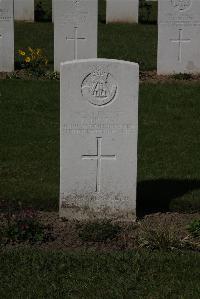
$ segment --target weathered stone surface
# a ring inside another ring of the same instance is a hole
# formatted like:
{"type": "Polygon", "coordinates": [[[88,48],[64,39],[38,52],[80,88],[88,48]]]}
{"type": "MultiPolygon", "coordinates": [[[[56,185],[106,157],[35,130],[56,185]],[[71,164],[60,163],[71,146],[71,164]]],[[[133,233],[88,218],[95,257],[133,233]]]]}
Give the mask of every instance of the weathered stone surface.
{"type": "Polygon", "coordinates": [[[106,11],[106,22],[109,23],[138,23],[138,22],[139,0],[107,0],[106,11]]]}
{"type": "Polygon", "coordinates": [[[136,209],[136,191],[137,157],[138,111],[138,91],[139,71],[138,64],[123,61],[100,59],[91,59],[62,63],[61,68],[61,100],[60,111],[61,115],[60,140],[60,165],[61,169],[60,188],[60,216],[69,219],[87,220],[92,219],[101,219],[105,218],[126,221],[134,220],[136,209]]]}
{"type": "Polygon", "coordinates": [[[195,73],[200,71],[200,0],[159,0],[158,29],[159,27],[158,42],[158,74],[183,73],[195,73]]]}
{"type": "Polygon", "coordinates": [[[93,58],[97,58],[97,17],[98,5],[97,0],[83,0],[79,1],[73,0],[54,0],[54,70],[59,72],[60,68],[60,63],[62,62],[79,59],[93,58]]]}
{"type": "Polygon", "coordinates": [[[14,0],[14,16],[15,20],[22,21],[34,21],[34,0],[14,0]]]}
{"type": "Polygon", "coordinates": [[[14,30],[13,9],[13,0],[0,0],[0,72],[10,72],[14,70],[14,30]]]}

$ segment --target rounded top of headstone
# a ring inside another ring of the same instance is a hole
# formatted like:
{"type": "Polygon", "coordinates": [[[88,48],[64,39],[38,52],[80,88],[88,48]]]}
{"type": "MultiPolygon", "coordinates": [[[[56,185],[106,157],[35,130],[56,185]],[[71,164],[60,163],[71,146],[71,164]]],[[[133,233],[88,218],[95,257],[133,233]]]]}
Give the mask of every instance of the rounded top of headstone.
{"type": "Polygon", "coordinates": [[[64,62],[60,64],[62,68],[63,67],[67,65],[70,65],[84,63],[100,63],[117,64],[129,65],[134,66],[139,69],[139,64],[134,62],[127,61],[121,60],[112,59],[100,58],[93,58],[89,59],[83,59],[68,61],[64,62]]]}
{"type": "Polygon", "coordinates": [[[97,107],[104,107],[113,103],[115,103],[119,96],[123,94],[122,98],[124,98],[124,94],[127,94],[128,90],[127,87],[128,81],[130,86],[132,86],[133,82],[138,81],[139,73],[139,65],[136,63],[126,61],[111,59],[88,59],[68,61],[61,64],[61,84],[65,90],[67,86],[77,86],[74,89],[84,102],[89,102],[90,106],[97,107]]]}

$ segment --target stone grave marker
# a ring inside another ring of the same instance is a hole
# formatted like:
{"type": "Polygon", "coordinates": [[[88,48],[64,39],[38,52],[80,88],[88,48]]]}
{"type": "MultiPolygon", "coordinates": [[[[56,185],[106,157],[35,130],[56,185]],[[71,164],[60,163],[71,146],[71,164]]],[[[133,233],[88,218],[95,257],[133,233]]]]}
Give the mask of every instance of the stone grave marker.
{"type": "Polygon", "coordinates": [[[54,0],[53,8],[54,12],[54,70],[59,72],[60,68],[60,63],[62,62],[79,59],[93,58],[97,58],[97,26],[98,4],[98,0],[54,0]]]}
{"type": "Polygon", "coordinates": [[[60,111],[61,115],[60,140],[60,216],[69,219],[87,220],[104,218],[125,221],[135,220],[136,206],[137,148],[138,120],[138,97],[139,69],[138,64],[122,61],[103,59],[89,59],[63,63],[61,65],[61,100],[60,111]]]}
{"type": "Polygon", "coordinates": [[[158,21],[158,55],[157,70],[158,74],[185,73],[193,73],[200,72],[200,0],[159,0],[158,21]]]}
{"type": "Polygon", "coordinates": [[[14,0],[14,19],[18,21],[28,21],[33,22],[34,20],[34,0],[14,0]]]}
{"type": "Polygon", "coordinates": [[[14,29],[13,10],[14,6],[13,5],[13,0],[0,0],[0,72],[10,72],[14,70],[14,29]]]}
{"type": "Polygon", "coordinates": [[[138,22],[139,0],[107,0],[106,3],[106,23],[138,23],[138,22]]]}

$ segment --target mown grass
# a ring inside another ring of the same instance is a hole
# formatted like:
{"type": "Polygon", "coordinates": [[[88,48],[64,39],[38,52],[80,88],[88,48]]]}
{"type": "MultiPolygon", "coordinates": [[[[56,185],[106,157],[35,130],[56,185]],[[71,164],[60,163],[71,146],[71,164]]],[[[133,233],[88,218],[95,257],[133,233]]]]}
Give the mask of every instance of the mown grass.
{"type": "Polygon", "coordinates": [[[0,107],[1,121],[0,119],[1,127],[0,141],[1,147],[1,161],[0,166],[1,178],[0,197],[7,202],[12,201],[25,203],[40,208],[48,208],[57,207],[56,199],[58,195],[59,181],[59,83],[57,82],[11,80],[9,81],[0,81],[1,102],[0,107]]]}
{"type": "Polygon", "coordinates": [[[29,47],[35,48],[39,48],[43,49],[48,59],[48,63],[50,68],[53,69],[53,54],[54,56],[53,47],[53,24],[51,23],[33,23],[15,22],[15,61],[18,61],[17,56],[17,51],[20,49],[26,49],[29,47]]]}
{"type": "Polygon", "coordinates": [[[107,253],[103,254],[93,253],[74,253],[74,254],[63,252],[44,252],[36,250],[12,250],[5,252],[1,252],[0,257],[1,276],[0,291],[2,298],[74,298],[96,298],[116,299],[127,298],[152,298],[156,299],[167,298],[200,298],[200,275],[198,270],[200,267],[200,255],[196,253],[182,253],[150,252],[144,251],[120,253],[107,253]]]}
{"type": "Polygon", "coordinates": [[[139,103],[140,107],[139,114],[139,135],[138,164],[138,179],[139,183],[138,188],[138,206],[141,202],[141,209],[145,208],[155,210],[174,210],[179,211],[200,210],[200,201],[199,197],[200,185],[199,169],[200,165],[199,154],[199,150],[200,141],[198,137],[200,122],[198,118],[200,85],[199,83],[176,83],[141,84],[140,95],[139,103]]]}
{"type": "MultiPolygon", "coordinates": [[[[138,163],[138,209],[143,212],[172,210],[179,211],[187,211],[200,210],[200,177],[199,173],[200,165],[199,153],[200,141],[198,137],[200,124],[199,116],[200,104],[199,100],[200,88],[200,83],[176,82],[178,83],[161,83],[156,84],[144,83],[140,85],[139,108],[139,140],[138,163]]],[[[0,140],[0,199],[7,203],[20,201],[26,206],[32,206],[36,208],[49,210],[58,209],[59,170],[59,82],[51,81],[38,81],[4,80],[0,82],[0,125],[1,129],[0,140]]]]}
{"type": "MultiPolygon", "coordinates": [[[[98,58],[108,58],[119,59],[137,62],[140,64],[141,70],[151,70],[156,69],[157,43],[157,26],[152,24],[135,24],[131,25],[125,24],[113,24],[105,25],[105,1],[99,3],[99,15],[98,38],[98,58]]],[[[49,67],[53,70],[53,24],[49,22],[32,23],[16,22],[15,25],[15,60],[17,60],[17,50],[28,48],[26,47],[40,48],[44,49],[49,61],[49,67]]],[[[48,7],[47,3],[44,1],[44,8],[48,7]]]]}
{"type": "Polygon", "coordinates": [[[155,25],[148,25],[148,26],[140,24],[135,25],[121,24],[110,24],[106,25],[101,23],[99,26],[98,57],[131,61],[139,63],[141,70],[151,70],[156,69],[156,53],[157,41],[156,43],[157,35],[157,29],[155,25]]]}

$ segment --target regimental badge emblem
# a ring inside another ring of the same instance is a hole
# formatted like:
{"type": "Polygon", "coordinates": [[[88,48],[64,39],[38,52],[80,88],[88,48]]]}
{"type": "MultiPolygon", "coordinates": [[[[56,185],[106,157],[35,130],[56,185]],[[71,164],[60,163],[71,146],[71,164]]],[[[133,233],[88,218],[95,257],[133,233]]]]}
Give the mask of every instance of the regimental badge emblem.
{"type": "Polygon", "coordinates": [[[191,6],[192,0],[171,0],[172,6],[178,10],[180,11],[184,11],[185,10],[191,6]]]}
{"type": "Polygon", "coordinates": [[[114,101],[116,97],[118,87],[113,75],[108,72],[105,71],[100,68],[97,68],[96,70],[86,76],[83,81],[81,87],[82,96],[87,100],[93,105],[98,106],[103,106],[114,101]]]}

